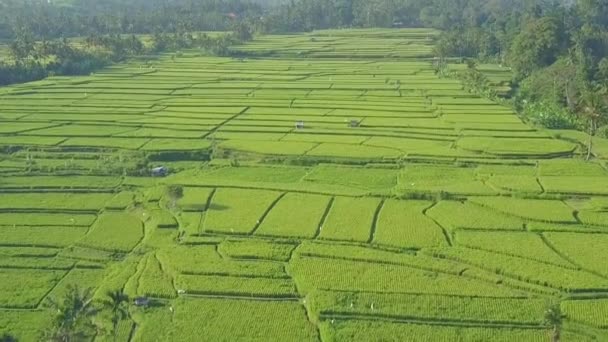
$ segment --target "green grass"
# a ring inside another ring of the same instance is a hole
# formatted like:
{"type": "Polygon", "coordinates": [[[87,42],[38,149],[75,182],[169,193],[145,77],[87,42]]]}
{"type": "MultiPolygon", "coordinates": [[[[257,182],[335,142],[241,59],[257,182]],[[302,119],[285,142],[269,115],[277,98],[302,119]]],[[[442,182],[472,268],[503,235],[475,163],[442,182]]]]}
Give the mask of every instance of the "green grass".
{"type": "Polygon", "coordinates": [[[271,210],[261,223],[255,234],[259,235],[293,237],[311,238],[316,235],[329,202],[329,197],[317,195],[290,193],[282,198],[271,210]]]}

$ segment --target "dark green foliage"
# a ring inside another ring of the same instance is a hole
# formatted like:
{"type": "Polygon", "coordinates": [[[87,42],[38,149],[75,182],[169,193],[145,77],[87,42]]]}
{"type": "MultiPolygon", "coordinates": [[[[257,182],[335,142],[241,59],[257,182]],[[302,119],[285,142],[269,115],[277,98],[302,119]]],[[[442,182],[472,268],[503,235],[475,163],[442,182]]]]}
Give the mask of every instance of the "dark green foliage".
{"type": "Polygon", "coordinates": [[[53,328],[46,332],[45,340],[61,342],[80,341],[87,340],[94,336],[96,332],[96,328],[91,319],[97,314],[97,309],[93,307],[92,298],[93,293],[92,289],[81,289],[77,286],[69,285],[65,297],[60,301],[50,300],[51,307],[57,312],[53,328]]]}
{"type": "Polygon", "coordinates": [[[547,102],[543,101],[541,102],[535,102],[528,104],[524,107],[524,114],[532,123],[551,129],[575,129],[581,126],[576,118],[565,108],[560,106],[554,102],[547,102]]]}

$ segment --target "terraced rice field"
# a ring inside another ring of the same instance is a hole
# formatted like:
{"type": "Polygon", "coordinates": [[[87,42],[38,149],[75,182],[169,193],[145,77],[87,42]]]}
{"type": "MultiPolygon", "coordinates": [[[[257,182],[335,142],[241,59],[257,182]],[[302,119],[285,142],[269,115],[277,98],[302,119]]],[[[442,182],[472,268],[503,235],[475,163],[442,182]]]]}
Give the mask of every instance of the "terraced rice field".
{"type": "MultiPolygon", "coordinates": [[[[119,324],[118,341],[222,339],[252,341],[448,340],[549,341],[551,329],[543,320],[547,302],[559,301],[565,316],[563,341],[599,341],[607,339],[608,255],[608,141],[596,139],[592,162],[583,161],[585,133],[542,131],[526,124],[510,109],[465,92],[458,80],[437,78],[429,58],[435,32],[418,30],[350,30],[315,32],[307,35],[263,37],[235,49],[261,58],[232,59],[200,56],[195,50],[173,60],[167,56],[147,63],[133,62],[115,66],[86,77],[58,77],[0,89],[0,315],[0,331],[24,340],[37,340],[52,322],[47,300],[60,297],[70,283],[93,287],[100,301],[108,290],[123,289],[130,297],[147,296],[156,304],[146,310],[130,306],[131,316],[119,324]],[[176,199],[167,194],[167,185],[181,185],[184,197],[176,199]],[[151,169],[162,165],[169,169],[168,177],[152,177],[151,169]]],[[[113,338],[100,332],[100,341],[113,338]]]]}

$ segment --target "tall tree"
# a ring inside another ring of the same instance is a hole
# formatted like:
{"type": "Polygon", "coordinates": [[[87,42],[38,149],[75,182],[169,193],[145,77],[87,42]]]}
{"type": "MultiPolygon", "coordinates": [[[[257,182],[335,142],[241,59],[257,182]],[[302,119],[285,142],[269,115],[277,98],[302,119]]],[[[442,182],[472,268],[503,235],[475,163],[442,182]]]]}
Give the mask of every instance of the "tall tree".
{"type": "Polygon", "coordinates": [[[51,299],[50,304],[52,309],[56,310],[56,315],[54,321],[54,326],[46,332],[46,338],[51,341],[60,342],[64,342],[81,341],[86,340],[94,336],[96,332],[96,327],[91,319],[97,314],[98,310],[93,306],[92,295],[92,289],[88,288],[83,290],[77,286],[69,285],[63,299],[59,303],[51,299]]]}
{"type": "Polygon", "coordinates": [[[608,94],[606,88],[602,87],[593,87],[588,85],[582,92],[580,102],[580,107],[581,111],[588,121],[589,136],[587,160],[591,157],[593,145],[593,138],[595,135],[600,124],[606,121],[608,117],[608,94]]]}
{"type": "Polygon", "coordinates": [[[107,298],[104,302],[104,307],[110,311],[111,315],[112,329],[113,337],[114,341],[116,341],[119,323],[128,317],[128,297],[121,289],[116,291],[110,291],[106,294],[107,298]]]}

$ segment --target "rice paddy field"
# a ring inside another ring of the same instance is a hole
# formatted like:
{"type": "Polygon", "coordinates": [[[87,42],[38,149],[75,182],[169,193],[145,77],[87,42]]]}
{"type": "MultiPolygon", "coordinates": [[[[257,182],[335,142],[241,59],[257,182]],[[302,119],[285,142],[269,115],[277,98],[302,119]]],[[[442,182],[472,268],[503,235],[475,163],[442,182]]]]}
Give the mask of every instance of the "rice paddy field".
{"type": "MultiPolygon", "coordinates": [[[[117,341],[459,341],[551,341],[552,327],[543,319],[549,303],[558,302],[565,317],[561,335],[563,341],[608,341],[608,169],[608,140],[594,139],[591,162],[584,161],[586,134],[574,131],[544,131],[527,125],[510,109],[464,91],[457,80],[436,77],[429,56],[436,31],[371,29],[315,32],[305,35],[261,37],[237,49],[250,57],[237,59],[201,56],[197,51],[186,51],[179,57],[164,56],[152,61],[120,64],[86,77],[56,77],[0,89],[0,332],[24,341],[37,341],[53,322],[48,300],[59,298],[70,284],[93,288],[101,301],[109,290],[122,290],[131,297],[148,296],[154,304],[146,308],[130,307],[130,316],[118,323],[117,341]],[[182,186],[183,197],[176,199],[166,193],[169,185],[182,186]],[[170,171],[166,177],[152,177],[152,169],[163,165],[170,171]]],[[[114,340],[110,332],[100,332],[96,341],[114,340]]]]}

